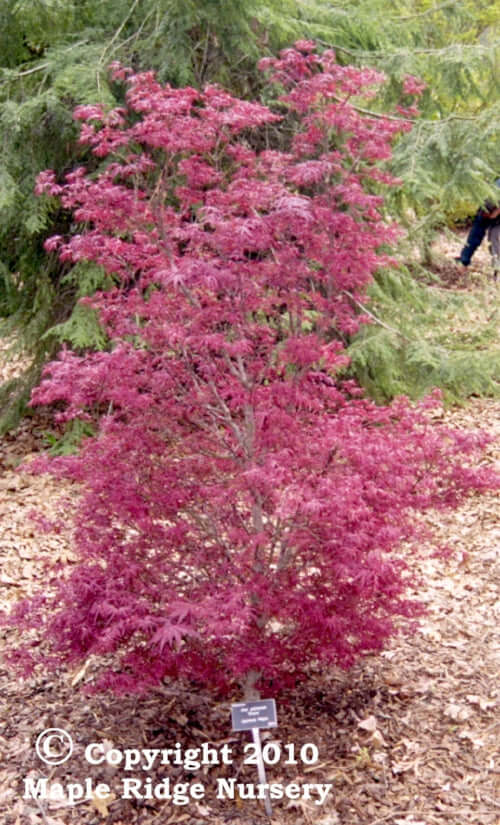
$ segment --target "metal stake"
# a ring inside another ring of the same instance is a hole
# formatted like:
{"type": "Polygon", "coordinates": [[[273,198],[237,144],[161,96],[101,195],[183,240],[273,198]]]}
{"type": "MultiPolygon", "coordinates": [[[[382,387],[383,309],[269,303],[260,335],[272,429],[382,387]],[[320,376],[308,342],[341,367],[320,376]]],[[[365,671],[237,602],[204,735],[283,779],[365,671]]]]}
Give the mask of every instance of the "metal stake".
{"type": "MultiPolygon", "coordinates": [[[[257,766],[259,781],[264,787],[267,783],[264,761],[263,760],[260,733],[259,728],[252,728],[252,735],[256,750],[257,766]]],[[[264,794],[265,793],[264,802],[266,813],[270,818],[272,815],[272,810],[269,792],[269,788],[265,788],[264,794]]]]}

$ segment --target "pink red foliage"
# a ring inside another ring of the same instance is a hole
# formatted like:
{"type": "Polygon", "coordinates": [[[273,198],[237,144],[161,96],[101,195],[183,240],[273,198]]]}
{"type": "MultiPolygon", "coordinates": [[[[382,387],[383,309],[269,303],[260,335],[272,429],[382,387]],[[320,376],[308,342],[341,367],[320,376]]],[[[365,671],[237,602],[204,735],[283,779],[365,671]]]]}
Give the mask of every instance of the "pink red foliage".
{"type": "Polygon", "coordinates": [[[282,90],[281,107],[290,137],[285,150],[273,143],[280,118],[263,105],[239,100],[215,86],[201,91],[160,86],[151,73],[137,75],[115,66],[115,77],[127,84],[126,106],[108,113],[93,105],[78,108],[82,139],[102,162],[97,174],[77,168],[60,183],[50,171],[39,176],[38,191],[57,197],[86,229],[72,238],[52,237],[46,247],[67,261],[91,260],[105,267],[117,286],[86,300],[97,309],[111,344],[106,352],[78,354],[65,351],[48,369],[32,400],[37,404],[59,403],[61,419],[99,415],[99,435],[86,440],[79,455],[46,461],[51,472],[80,481],[83,492],[77,515],[75,540],[80,560],[69,577],[58,582],[56,596],[20,606],[15,621],[43,627],[57,656],[68,662],[99,653],[106,660],[100,685],[118,691],[143,690],[165,677],[186,678],[225,694],[253,681],[274,691],[296,682],[312,661],[349,667],[358,657],[381,649],[400,619],[417,614],[418,606],[404,596],[408,578],[400,544],[417,536],[413,512],[433,506],[454,506],[470,489],[488,485],[487,473],[468,470],[465,457],[481,446],[481,440],[427,425],[426,410],[435,400],[414,408],[404,398],[383,409],[364,399],[356,385],[339,381],[338,370],[346,363],[344,340],[366,320],[355,310],[376,267],[392,263],[385,249],[397,232],[382,219],[380,188],[394,182],[379,168],[404,120],[362,116],[351,101],[374,94],[382,79],[376,72],[338,66],[332,53],[317,56],[308,42],[262,64],[282,90]]]}

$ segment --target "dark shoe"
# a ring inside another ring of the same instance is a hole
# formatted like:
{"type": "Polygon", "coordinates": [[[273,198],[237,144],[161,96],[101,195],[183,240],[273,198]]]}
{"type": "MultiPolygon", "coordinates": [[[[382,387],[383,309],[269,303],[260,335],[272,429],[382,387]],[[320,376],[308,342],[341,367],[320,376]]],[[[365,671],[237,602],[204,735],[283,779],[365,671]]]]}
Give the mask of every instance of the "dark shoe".
{"type": "Polygon", "coordinates": [[[462,264],[465,267],[469,266],[469,261],[466,262],[462,260],[463,259],[459,256],[457,257],[455,257],[454,260],[455,261],[462,264]]]}

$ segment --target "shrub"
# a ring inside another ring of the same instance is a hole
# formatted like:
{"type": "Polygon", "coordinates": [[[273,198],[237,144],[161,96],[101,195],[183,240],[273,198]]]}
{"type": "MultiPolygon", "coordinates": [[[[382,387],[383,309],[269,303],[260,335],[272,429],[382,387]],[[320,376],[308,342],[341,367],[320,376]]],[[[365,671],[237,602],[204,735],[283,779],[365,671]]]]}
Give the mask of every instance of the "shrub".
{"type": "Polygon", "coordinates": [[[120,691],[142,691],[166,677],[188,679],[222,694],[255,687],[278,690],[296,682],[314,661],[348,667],[361,656],[381,649],[403,618],[417,615],[419,607],[404,594],[410,579],[399,545],[417,537],[414,510],[454,505],[471,489],[490,484],[488,473],[469,470],[465,461],[484,441],[427,424],[426,411],[436,399],[414,407],[403,398],[384,408],[365,400],[355,382],[340,382],[337,372],[345,363],[344,342],[365,320],[357,308],[377,266],[391,264],[386,249],[397,232],[382,219],[380,187],[393,182],[378,166],[390,153],[391,140],[406,121],[362,115],[351,103],[373,94],[382,78],[373,71],[338,66],[330,52],[317,57],[308,42],[263,63],[281,89],[280,103],[290,140],[285,148],[271,148],[278,115],[259,103],[244,102],[211,85],[202,92],[160,86],[151,73],[136,75],[116,65],[113,75],[127,84],[127,108],[105,112],[98,106],[80,107],[75,114],[83,123],[81,137],[106,164],[98,174],[76,169],[61,184],[50,171],[39,176],[38,191],[54,196],[88,228],[78,237],[51,239],[46,246],[66,261],[98,263],[114,280],[115,286],[84,300],[96,310],[110,345],[105,351],[77,355],[66,350],[48,368],[32,402],[39,404],[65,403],[59,419],[98,419],[98,434],[85,440],[78,455],[42,460],[40,468],[80,481],[83,491],[77,514],[75,540],[80,560],[69,576],[56,582],[56,594],[20,605],[11,619],[23,626],[40,626],[52,643],[56,660],[73,661],[94,653],[104,657],[98,686],[120,691]]]}

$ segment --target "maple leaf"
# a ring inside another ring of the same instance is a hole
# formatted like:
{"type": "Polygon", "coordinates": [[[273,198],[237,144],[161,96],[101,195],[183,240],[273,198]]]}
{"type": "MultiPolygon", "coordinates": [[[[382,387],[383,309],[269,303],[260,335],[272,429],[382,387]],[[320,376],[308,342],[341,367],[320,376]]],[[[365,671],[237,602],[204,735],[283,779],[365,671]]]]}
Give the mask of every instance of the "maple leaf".
{"type": "Polygon", "coordinates": [[[165,621],[156,631],[151,638],[151,644],[157,645],[162,654],[166,646],[174,647],[179,646],[185,636],[196,636],[197,634],[190,625],[179,623],[173,623],[170,621],[165,621]]]}

